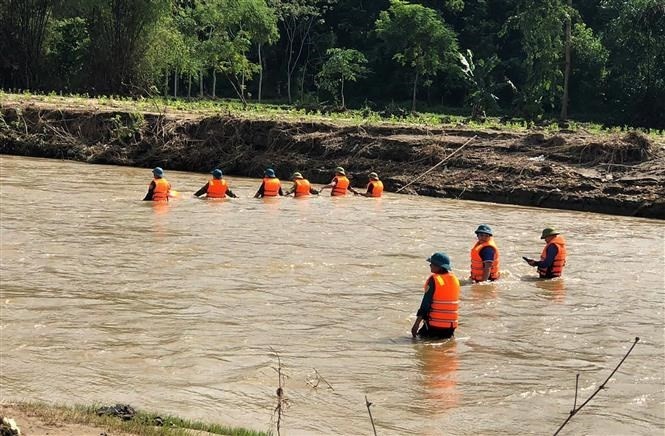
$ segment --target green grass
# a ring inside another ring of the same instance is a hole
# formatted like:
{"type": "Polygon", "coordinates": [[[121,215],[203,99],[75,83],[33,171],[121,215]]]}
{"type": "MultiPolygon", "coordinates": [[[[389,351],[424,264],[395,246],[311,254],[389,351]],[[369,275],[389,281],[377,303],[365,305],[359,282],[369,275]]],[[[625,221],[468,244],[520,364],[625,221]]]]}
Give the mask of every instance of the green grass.
{"type": "MultiPolygon", "coordinates": [[[[21,402],[10,405],[23,411],[32,416],[37,416],[48,425],[56,425],[64,423],[86,425],[106,429],[113,432],[125,432],[143,436],[191,436],[195,430],[215,434],[233,436],[260,436],[269,435],[269,433],[240,428],[229,427],[217,424],[211,424],[165,415],[160,415],[148,412],[137,411],[132,420],[124,421],[120,417],[104,416],[98,416],[96,411],[100,406],[86,406],[78,405],[74,406],[50,405],[39,402],[21,402]],[[155,419],[159,416],[164,424],[157,427],[155,419]]],[[[16,422],[19,427],[21,427],[21,422],[16,422]]]]}
{"type": "MultiPolygon", "coordinates": [[[[501,122],[499,117],[489,117],[483,122],[473,121],[462,115],[427,112],[412,114],[402,117],[382,118],[377,111],[367,109],[361,110],[356,109],[333,113],[307,112],[292,105],[276,103],[260,103],[250,102],[244,109],[240,101],[231,99],[178,99],[158,97],[143,99],[134,99],[122,96],[100,96],[92,99],[86,94],[58,95],[53,92],[43,95],[26,92],[19,94],[7,94],[0,91],[0,100],[11,100],[25,102],[41,102],[62,106],[95,107],[133,112],[172,113],[182,113],[194,116],[231,115],[243,118],[278,121],[323,122],[346,126],[383,125],[454,128],[473,130],[495,130],[513,132],[525,132],[529,131],[525,123],[520,120],[501,122]]],[[[644,131],[626,126],[609,128],[597,123],[584,123],[570,120],[568,131],[579,131],[599,135],[624,132],[628,130],[644,131]]],[[[560,130],[556,122],[536,128],[552,135],[560,130]]],[[[665,132],[652,130],[646,134],[654,139],[663,139],[665,132]]]]}

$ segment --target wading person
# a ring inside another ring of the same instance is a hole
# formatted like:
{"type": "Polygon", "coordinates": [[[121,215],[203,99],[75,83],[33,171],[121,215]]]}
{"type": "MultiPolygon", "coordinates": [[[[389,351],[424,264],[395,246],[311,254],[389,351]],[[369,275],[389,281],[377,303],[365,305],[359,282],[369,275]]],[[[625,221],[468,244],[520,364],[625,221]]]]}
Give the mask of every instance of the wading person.
{"type": "Polygon", "coordinates": [[[318,191],[312,188],[310,182],[304,178],[300,172],[294,172],[292,176],[293,185],[289,191],[285,194],[286,196],[293,195],[296,197],[305,197],[311,195],[318,195],[318,191]]]}
{"type": "Polygon", "coordinates": [[[283,196],[284,195],[279,179],[276,177],[274,169],[269,168],[264,171],[264,177],[261,185],[254,196],[254,198],[269,197],[283,196]]]}
{"type": "Polygon", "coordinates": [[[411,332],[413,337],[419,336],[423,338],[436,338],[443,339],[452,337],[458,324],[458,310],[460,294],[460,287],[459,282],[452,272],[450,259],[444,252],[437,252],[428,258],[431,274],[425,283],[424,288],[425,292],[415,321],[412,327],[411,332]],[[423,323],[422,328],[419,326],[423,323]]]}
{"type": "Polygon", "coordinates": [[[360,193],[360,195],[367,197],[381,197],[384,189],[383,184],[379,178],[378,174],[375,172],[371,172],[368,177],[369,177],[369,182],[366,188],[366,193],[360,193]]]}
{"type": "Polygon", "coordinates": [[[148,191],[146,195],[143,200],[146,201],[168,201],[170,193],[171,187],[168,181],[164,177],[164,170],[160,167],[155,167],[152,171],[154,177],[149,186],[148,191]]]}
{"type": "Polygon", "coordinates": [[[330,183],[321,187],[320,192],[326,189],[331,189],[331,196],[346,196],[347,190],[351,192],[355,195],[358,195],[358,192],[351,187],[350,182],[346,175],[344,168],[340,167],[336,167],[334,171],[335,175],[330,183]]]}
{"type": "Polygon", "coordinates": [[[530,265],[538,268],[539,277],[543,279],[549,279],[562,276],[566,261],[566,250],[565,241],[558,231],[552,228],[545,228],[542,232],[541,239],[544,239],[546,244],[542,251],[541,256],[539,261],[524,257],[524,260],[530,265]]]}
{"type": "Polygon", "coordinates": [[[192,195],[199,197],[205,194],[207,198],[225,198],[227,195],[232,198],[238,198],[228,187],[228,183],[223,177],[223,173],[221,169],[214,169],[211,173],[213,178],[209,181],[195,193],[192,195]]]}
{"type": "Polygon", "coordinates": [[[498,280],[500,276],[499,267],[499,251],[494,241],[492,229],[487,224],[481,224],[475,231],[477,241],[471,251],[471,268],[470,277],[472,281],[476,283],[481,282],[498,280]]]}

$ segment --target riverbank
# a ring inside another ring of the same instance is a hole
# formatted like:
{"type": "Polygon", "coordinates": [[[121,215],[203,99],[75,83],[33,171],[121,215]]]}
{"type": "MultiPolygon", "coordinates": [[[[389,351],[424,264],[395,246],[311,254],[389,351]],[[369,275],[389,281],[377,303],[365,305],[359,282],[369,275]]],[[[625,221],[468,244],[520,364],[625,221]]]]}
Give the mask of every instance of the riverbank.
{"type": "Polygon", "coordinates": [[[125,102],[116,105],[111,101],[58,98],[42,99],[4,94],[0,109],[0,153],[75,160],[93,163],[146,167],[162,166],[167,169],[207,173],[214,167],[221,167],[228,175],[261,177],[264,167],[274,167],[279,178],[286,179],[294,171],[300,171],[314,183],[328,183],[334,166],[344,166],[356,187],[364,187],[369,171],[379,172],[387,191],[394,192],[409,184],[401,193],[665,219],[665,145],[659,136],[647,136],[639,132],[598,133],[582,130],[522,130],[470,127],[459,124],[415,125],[376,122],[364,123],[318,118],[299,119],[230,112],[220,114],[210,109],[190,112],[155,106],[153,110],[125,102]],[[423,177],[417,178],[444,159],[444,163],[423,177]]]}
{"type": "MultiPolygon", "coordinates": [[[[119,435],[152,436],[174,435],[189,436],[219,435],[236,436],[262,436],[268,434],[247,429],[226,427],[219,425],[186,420],[170,416],[138,411],[130,417],[126,415],[122,417],[107,413],[103,414],[105,408],[90,406],[77,406],[69,407],[31,402],[22,402],[18,403],[0,403],[0,417],[12,419],[16,424],[22,435],[35,436],[45,435],[54,436],[65,436],[76,435],[80,436],[119,435]]],[[[9,426],[3,426],[1,435],[10,434],[9,426]]]]}

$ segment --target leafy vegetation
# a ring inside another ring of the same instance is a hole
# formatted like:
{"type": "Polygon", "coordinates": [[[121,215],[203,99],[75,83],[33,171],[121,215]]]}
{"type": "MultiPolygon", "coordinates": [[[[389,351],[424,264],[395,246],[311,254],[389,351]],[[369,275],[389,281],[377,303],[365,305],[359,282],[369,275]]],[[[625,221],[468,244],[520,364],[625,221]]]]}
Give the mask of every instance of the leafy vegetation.
{"type": "Polygon", "coordinates": [[[656,129],[665,128],[665,7],[662,0],[506,0],[472,2],[461,0],[378,0],[364,3],[356,0],[62,0],[3,0],[0,4],[0,86],[3,90],[108,95],[210,99],[236,98],[245,108],[265,100],[296,105],[333,98],[340,108],[352,108],[404,118],[417,109],[436,113],[444,106],[471,117],[502,116],[539,124],[560,117],[619,126],[628,125],[656,129]]]}

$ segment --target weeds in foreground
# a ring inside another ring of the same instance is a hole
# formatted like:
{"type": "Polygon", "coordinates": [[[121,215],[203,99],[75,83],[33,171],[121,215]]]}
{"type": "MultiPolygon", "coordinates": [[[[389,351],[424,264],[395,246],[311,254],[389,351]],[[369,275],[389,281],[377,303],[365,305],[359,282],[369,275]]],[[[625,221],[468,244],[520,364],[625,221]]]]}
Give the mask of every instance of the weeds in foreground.
{"type": "Polygon", "coordinates": [[[100,416],[96,413],[98,406],[54,406],[36,402],[20,402],[13,406],[19,409],[29,411],[31,415],[39,417],[48,425],[58,425],[65,423],[88,425],[109,430],[111,432],[125,432],[142,436],[191,436],[193,431],[200,431],[215,434],[234,436],[266,436],[270,433],[261,432],[240,428],[228,427],[216,424],[209,424],[198,421],[187,420],[171,416],[161,416],[153,413],[138,411],[131,420],[125,420],[112,416],[100,416]]]}

